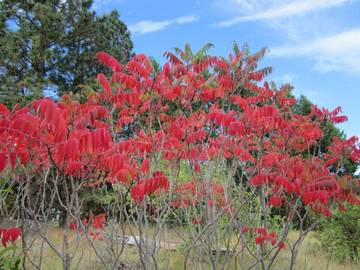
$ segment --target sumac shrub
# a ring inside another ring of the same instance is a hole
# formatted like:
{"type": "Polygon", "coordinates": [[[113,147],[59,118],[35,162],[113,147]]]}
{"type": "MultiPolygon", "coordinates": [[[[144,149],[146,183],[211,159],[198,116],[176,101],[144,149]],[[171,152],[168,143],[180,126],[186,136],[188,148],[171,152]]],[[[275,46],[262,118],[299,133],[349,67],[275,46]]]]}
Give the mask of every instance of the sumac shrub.
{"type": "MultiPolygon", "coordinates": [[[[257,63],[264,56],[266,49],[250,55],[247,48],[241,49],[236,45],[227,58],[208,55],[209,44],[195,54],[187,44],[185,50],[177,49],[176,53],[166,52],[167,61],[160,70],[155,70],[149,58],[142,54],[136,55],[125,65],[102,51],[97,56],[98,61],[113,71],[109,78],[102,74],[98,75],[99,91],[89,92],[86,101],[80,102],[70,95],[63,95],[59,102],[46,98],[37,100],[24,107],[16,106],[11,110],[0,104],[0,172],[16,196],[13,208],[2,214],[18,218],[22,230],[23,266],[27,263],[26,253],[35,237],[40,237],[61,260],[64,269],[71,269],[82,238],[86,239],[105,268],[111,269],[120,268],[130,263],[124,252],[130,233],[138,255],[134,268],[161,269],[159,258],[164,258],[160,251],[166,249],[161,241],[165,237],[170,215],[184,248],[182,263],[184,269],[223,269],[227,267],[237,267],[242,256],[249,256],[248,267],[268,269],[276,264],[276,257],[286,248],[291,251],[290,269],[294,269],[299,248],[306,235],[317,226],[321,219],[306,224],[309,213],[316,212],[324,219],[332,217],[332,209],[345,201],[360,206],[360,199],[347,187],[353,176],[342,169],[347,160],[359,165],[360,155],[358,140],[355,136],[345,139],[334,136],[325,152],[321,147],[324,136],[322,126],[323,122],[340,123],[347,120],[339,108],[328,110],[311,105],[309,114],[297,113],[293,108],[297,102],[287,84],[278,88],[265,81],[265,76],[272,71],[268,67],[259,69],[257,63]],[[61,210],[64,233],[62,246],[48,238],[48,225],[53,209],[61,210]],[[90,188],[109,196],[86,208],[82,191],[90,188]],[[296,219],[300,233],[296,242],[287,242],[289,232],[293,227],[296,219]],[[272,215],[273,208],[283,208],[281,221],[272,215]],[[96,241],[103,241],[107,248],[102,248],[96,241]],[[96,213],[86,213],[92,207],[96,213]],[[72,249],[71,240],[77,242],[72,249]]],[[[28,261],[39,269],[41,261],[28,261]]]]}

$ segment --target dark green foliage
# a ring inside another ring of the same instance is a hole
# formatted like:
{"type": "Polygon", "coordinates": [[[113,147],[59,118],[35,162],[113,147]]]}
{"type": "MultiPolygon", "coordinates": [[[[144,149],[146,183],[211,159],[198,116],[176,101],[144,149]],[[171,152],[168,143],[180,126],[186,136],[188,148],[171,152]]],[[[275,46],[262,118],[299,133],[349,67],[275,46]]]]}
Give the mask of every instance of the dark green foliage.
{"type": "Polygon", "coordinates": [[[153,68],[154,72],[153,70],[154,75],[157,74],[159,74],[160,73],[162,68],[161,66],[154,57],[150,57],[151,64],[153,68]]]}
{"type": "Polygon", "coordinates": [[[129,58],[133,47],[129,32],[125,24],[119,20],[119,15],[115,10],[108,15],[98,16],[91,10],[92,0],[69,0],[65,1],[57,0],[40,1],[26,0],[17,1],[5,0],[0,3],[0,102],[12,105],[17,102],[40,96],[46,88],[50,94],[79,91],[79,85],[94,84],[97,73],[107,71],[95,62],[94,55],[99,51],[104,51],[112,55],[120,61],[125,63],[129,58]]]}
{"type": "Polygon", "coordinates": [[[94,214],[102,213],[104,208],[108,207],[110,204],[114,203],[115,199],[115,195],[114,190],[110,187],[109,186],[108,190],[100,190],[91,188],[87,188],[82,192],[81,196],[83,200],[84,208],[86,213],[90,212],[94,214]]]}
{"type": "Polygon", "coordinates": [[[311,101],[306,98],[305,96],[301,95],[297,102],[293,107],[292,109],[294,113],[302,115],[307,115],[311,113],[311,105],[312,105],[311,101]]]}
{"type": "Polygon", "coordinates": [[[360,258],[360,210],[358,206],[346,205],[347,210],[342,212],[338,210],[335,210],[332,217],[323,221],[321,228],[316,234],[324,250],[328,253],[329,257],[342,262],[347,261],[358,261],[360,258]]]}

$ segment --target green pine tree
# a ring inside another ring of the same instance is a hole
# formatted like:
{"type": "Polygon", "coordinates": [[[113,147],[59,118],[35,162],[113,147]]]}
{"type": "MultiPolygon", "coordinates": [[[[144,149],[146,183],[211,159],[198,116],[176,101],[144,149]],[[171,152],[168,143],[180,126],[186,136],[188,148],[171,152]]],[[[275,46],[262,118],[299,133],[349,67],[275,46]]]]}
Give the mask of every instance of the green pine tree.
{"type": "Polygon", "coordinates": [[[10,0],[2,0],[0,6],[0,102],[10,105],[40,96],[48,89],[56,93],[77,92],[81,89],[81,85],[94,83],[96,75],[100,72],[106,72],[103,67],[97,64],[94,56],[99,51],[104,51],[114,56],[122,62],[126,62],[131,56],[133,46],[129,32],[126,26],[119,18],[119,14],[115,11],[98,17],[95,12],[91,10],[92,0],[49,0],[45,1],[25,0],[16,1],[10,0]]]}

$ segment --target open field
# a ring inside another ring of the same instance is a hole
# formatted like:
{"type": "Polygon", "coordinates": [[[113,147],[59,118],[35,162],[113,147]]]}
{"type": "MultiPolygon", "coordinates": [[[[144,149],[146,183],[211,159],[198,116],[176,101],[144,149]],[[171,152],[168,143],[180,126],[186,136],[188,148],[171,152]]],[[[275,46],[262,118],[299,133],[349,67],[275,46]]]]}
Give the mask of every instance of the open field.
{"type": "MultiPolygon", "coordinates": [[[[324,269],[333,270],[345,270],[360,269],[360,264],[340,264],[329,260],[321,250],[317,240],[310,235],[304,242],[300,250],[296,269],[320,270],[324,269]]],[[[181,245],[181,240],[177,234],[175,229],[168,229],[165,235],[166,242],[176,246],[176,250],[167,250],[161,249],[158,255],[160,259],[160,269],[183,269],[183,260],[184,252],[181,245]]],[[[75,269],[88,269],[99,270],[104,268],[100,262],[86,237],[82,236],[79,243],[79,247],[74,257],[73,265],[75,269]]],[[[45,243],[43,246],[42,269],[62,269],[62,264],[60,258],[45,243]]],[[[141,266],[137,254],[137,247],[132,245],[126,245],[121,260],[126,262],[126,269],[139,269],[141,266]]],[[[290,251],[286,248],[279,257],[273,269],[288,269],[288,263],[290,259],[290,251]]],[[[62,230],[56,227],[50,227],[48,233],[51,239],[60,249],[63,235],[62,230]]],[[[249,264],[249,256],[245,253],[238,256],[229,269],[247,269],[240,266],[249,264]]],[[[31,251],[33,260],[38,262],[42,241],[38,238],[34,243],[31,251]]],[[[97,240],[93,243],[99,248],[105,249],[105,243],[101,240],[97,240]]],[[[76,234],[70,235],[70,246],[76,244],[76,234]]],[[[289,236],[289,242],[296,237],[296,231],[292,231],[289,236]]],[[[203,269],[208,269],[209,266],[204,263],[203,269]]],[[[126,230],[130,232],[129,227],[126,230]]],[[[18,241],[18,245],[22,242],[18,241]]],[[[33,269],[30,265],[29,269],[33,269]]]]}

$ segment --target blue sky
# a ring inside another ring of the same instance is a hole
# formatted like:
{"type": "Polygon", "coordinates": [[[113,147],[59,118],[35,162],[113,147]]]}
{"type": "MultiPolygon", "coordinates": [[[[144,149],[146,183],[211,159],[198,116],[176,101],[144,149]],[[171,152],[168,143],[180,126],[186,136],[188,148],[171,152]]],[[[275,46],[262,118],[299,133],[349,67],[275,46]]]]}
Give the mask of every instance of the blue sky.
{"type": "Polygon", "coordinates": [[[274,67],[274,72],[268,79],[280,84],[285,82],[293,85],[296,96],[303,94],[319,106],[333,109],[337,106],[341,106],[344,112],[349,118],[348,122],[339,126],[349,135],[356,135],[360,138],[360,81],[360,0],[206,0],[181,1],[145,0],[94,0],[94,9],[101,14],[117,8],[121,18],[131,30],[135,53],[145,53],[156,58],[160,63],[164,62],[162,53],[175,47],[183,47],[186,42],[190,43],[194,51],[209,41],[215,45],[211,53],[217,55],[226,56],[230,51],[234,40],[241,44],[248,43],[252,52],[267,46],[271,50],[261,64],[274,67]]]}

